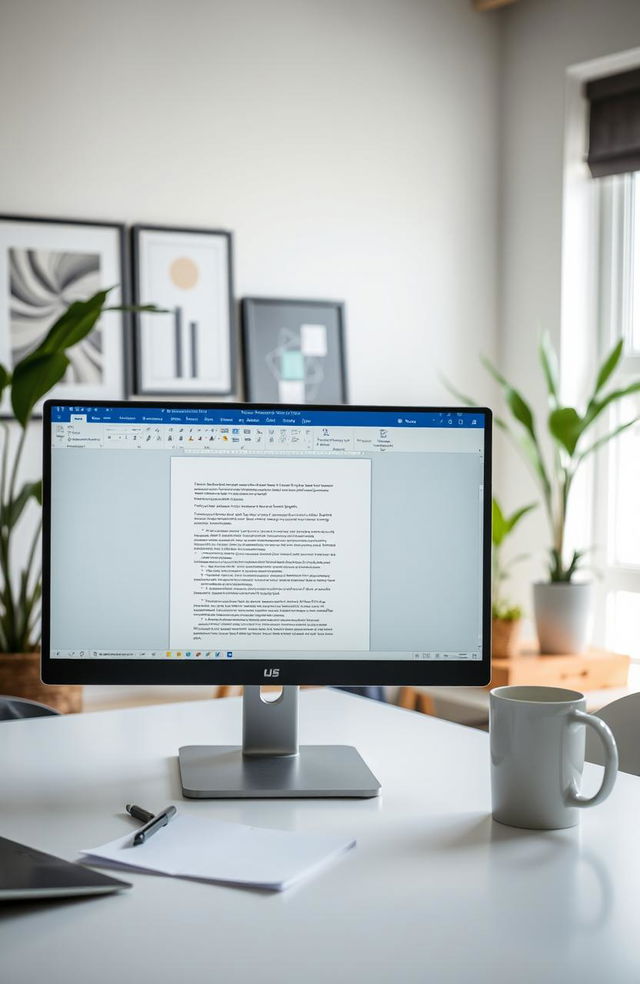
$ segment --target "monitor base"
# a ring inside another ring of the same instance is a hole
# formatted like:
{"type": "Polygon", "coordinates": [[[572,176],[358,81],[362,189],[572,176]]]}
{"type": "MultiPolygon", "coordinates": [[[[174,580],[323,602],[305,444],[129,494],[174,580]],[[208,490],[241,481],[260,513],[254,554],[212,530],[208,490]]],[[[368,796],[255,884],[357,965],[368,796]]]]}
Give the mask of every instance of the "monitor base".
{"type": "Polygon", "coordinates": [[[215,746],[193,745],[180,747],[179,754],[182,793],[187,798],[370,798],[378,795],[381,785],[353,746],[339,745],[301,745],[298,754],[284,755],[243,755],[242,746],[215,746]]]}

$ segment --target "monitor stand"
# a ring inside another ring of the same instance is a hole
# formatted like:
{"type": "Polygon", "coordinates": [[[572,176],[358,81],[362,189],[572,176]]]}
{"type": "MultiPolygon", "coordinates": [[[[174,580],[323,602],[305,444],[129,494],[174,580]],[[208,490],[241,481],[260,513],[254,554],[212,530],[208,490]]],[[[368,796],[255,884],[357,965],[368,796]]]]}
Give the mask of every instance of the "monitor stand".
{"type": "Polygon", "coordinates": [[[263,694],[261,686],[245,686],[243,700],[243,746],[212,746],[198,745],[184,746],[179,749],[179,761],[183,796],[190,798],[264,798],[375,797],[381,786],[352,745],[298,745],[298,686],[285,686],[275,699],[263,694]]]}

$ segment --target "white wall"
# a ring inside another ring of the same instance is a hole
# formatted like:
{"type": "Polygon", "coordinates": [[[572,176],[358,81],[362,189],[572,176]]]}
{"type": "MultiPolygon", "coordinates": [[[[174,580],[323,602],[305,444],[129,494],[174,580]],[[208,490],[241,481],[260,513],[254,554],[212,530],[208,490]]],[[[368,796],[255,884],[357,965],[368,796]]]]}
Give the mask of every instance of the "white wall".
{"type": "Polygon", "coordinates": [[[3,135],[0,210],[21,213],[227,227],[236,233],[236,293],[346,299],[351,402],[426,402],[444,399],[437,372],[477,379],[477,350],[496,350],[496,207],[498,22],[476,16],[465,0],[181,0],[3,0],[0,17],[0,131],[3,135]]]}
{"type": "MultiPolygon", "coordinates": [[[[636,0],[522,0],[502,12],[500,107],[501,132],[500,265],[500,360],[505,375],[531,397],[542,419],[546,410],[545,392],[537,370],[536,347],[539,330],[547,328],[558,345],[560,333],[562,233],[562,204],[565,84],[567,67],[583,61],[636,47],[640,42],[640,3],[636,0]]],[[[532,563],[522,567],[514,585],[514,595],[529,605],[529,581],[542,574],[548,536],[541,511],[523,526],[520,546],[532,550],[532,563]]],[[[532,499],[532,483],[528,473],[514,453],[508,453],[496,481],[510,510],[532,499]]]]}

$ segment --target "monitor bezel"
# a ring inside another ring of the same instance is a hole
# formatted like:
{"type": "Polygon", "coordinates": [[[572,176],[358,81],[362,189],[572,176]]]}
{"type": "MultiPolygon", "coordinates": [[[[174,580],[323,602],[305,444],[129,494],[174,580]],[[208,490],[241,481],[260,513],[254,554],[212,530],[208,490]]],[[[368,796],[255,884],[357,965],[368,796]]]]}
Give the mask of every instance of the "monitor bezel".
{"type": "Polygon", "coordinates": [[[272,670],[278,669],[278,683],[288,685],[380,685],[487,686],[491,678],[491,513],[492,411],[485,407],[449,406],[305,405],[216,401],[122,400],[85,400],[87,407],[140,407],[181,409],[275,410],[415,413],[422,412],[465,413],[472,412],[484,417],[483,592],[482,661],[385,660],[381,659],[336,660],[307,657],[303,659],[279,659],[266,654],[264,659],[220,661],[126,660],[53,659],[50,654],[51,520],[51,407],[78,406],[78,400],[48,399],[43,405],[43,474],[42,613],[41,674],[45,684],[187,685],[262,684],[273,681],[272,670]]]}

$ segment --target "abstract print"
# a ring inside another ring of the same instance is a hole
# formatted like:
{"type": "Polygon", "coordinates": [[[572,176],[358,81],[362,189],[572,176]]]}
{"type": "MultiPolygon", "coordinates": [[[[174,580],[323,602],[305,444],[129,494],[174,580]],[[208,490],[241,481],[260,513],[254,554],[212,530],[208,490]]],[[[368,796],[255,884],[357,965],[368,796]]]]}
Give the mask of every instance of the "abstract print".
{"type": "MultiPolygon", "coordinates": [[[[90,253],[19,248],[9,248],[9,261],[11,355],[13,366],[40,343],[52,325],[73,301],[86,300],[100,289],[100,254],[90,253]]],[[[103,379],[103,355],[102,334],[98,324],[89,336],[69,351],[70,365],[64,378],[65,383],[101,383],[103,379]]]]}
{"type": "Polygon", "coordinates": [[[279,401],[285,403],[310,403],[317,402],[319,389],[325,381],[324,365],[326,350],[326,328],[322,325],[302,325],[299,330],[290,330],[282,327],[278,333],[276,346],[266,354],[265,359],[268,369],[278,385],[279,401]],[[305,330],[310,328],[319,329],[324,333],[324,349],[320,351],[308,351],[305,345],[305,330]]]}

